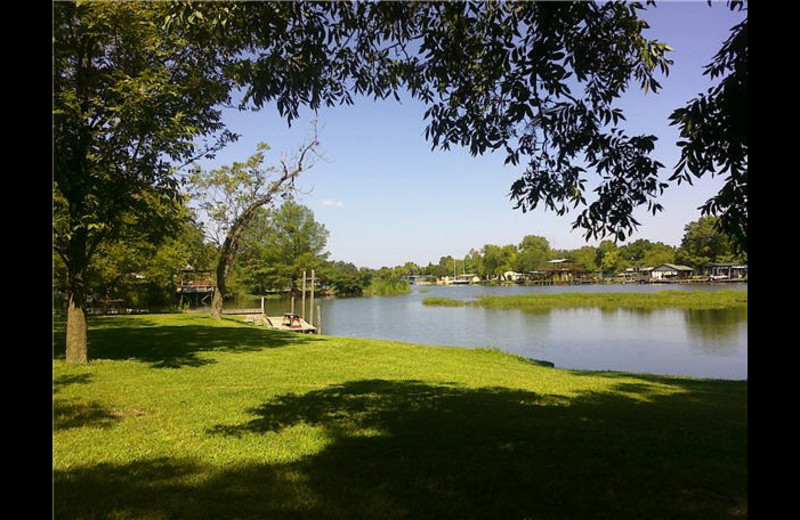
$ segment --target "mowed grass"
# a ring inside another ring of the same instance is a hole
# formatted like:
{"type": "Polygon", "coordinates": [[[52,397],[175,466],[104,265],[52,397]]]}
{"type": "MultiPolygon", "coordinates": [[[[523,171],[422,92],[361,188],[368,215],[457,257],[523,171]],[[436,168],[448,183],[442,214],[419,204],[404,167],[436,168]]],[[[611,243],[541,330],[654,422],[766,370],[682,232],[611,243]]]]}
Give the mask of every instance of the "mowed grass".
{"type": "Polygon", "coordinates": [[[747,383],[648,376],[613,372],[583,372],[554,368],[494,350],[422,346],[393,342],[280,333],[230,320],[215,320],[198,314],[90,318],[90,364],[70,367],[63,362],[63,323],[55,323],[53,371],[53,423],[54,517],[131,519],[272,518],[729,518],[747,515],[747,383]]]}
{"type": "Polygon", "coordinates": [[[747,291],[737,290],[705,291],[686,291],[668,290],[655,293],[587,293],[583,292],[551,294],[538,294],[503,296],[479,296],[474,302],[442,297],[423,298],[423,304],[438,306],[462,306],[466,304],[494,309],[535,311],[554,308],[655,309],[675,308],[680,309],[723,309],[747,306],[747,291]]]}

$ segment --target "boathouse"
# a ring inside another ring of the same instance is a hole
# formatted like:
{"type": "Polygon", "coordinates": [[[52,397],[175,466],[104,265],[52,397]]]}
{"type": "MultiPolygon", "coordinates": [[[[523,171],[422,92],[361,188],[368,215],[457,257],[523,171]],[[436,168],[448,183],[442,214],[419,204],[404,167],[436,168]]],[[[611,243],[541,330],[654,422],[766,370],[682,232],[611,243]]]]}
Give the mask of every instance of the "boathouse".
{"type": "Polygon", "coordinates": [[[704,269],[704,274],[708,275],[711,279],[746,279],[748,276],[748,266],[739,264],[729,263],[712,263],[705,264],[704,269]]]}
{"type": "Polygon", "coordinates": [[[692,268],[685,266],[665,263],[653,269],[650,273],[650,278],[653,280],[661,280],[684,279],[689,279],[694,271],[692,268]]]}
{"type": "Polygon", "coordinates": [[[552,284],[565,284],[574,283],[580,275],[584,274],[584,270],[576,267],[573,259],[563,258],[550,260],[544,265],[540,267],[537,271],[544,274],[547,281],[552,284]]]}
{"type": "Polygon", "coordinates": [[[500,280],[504,282],[510,282],[519,283],[525,280],[525,274],[509,270],[502,273],[500,280]]]}
{"type": "Polygon", "coordinates": [[[190,299],[196,303],[209,301],[214,291],[214,287],[211,270],[195,270],[188,264],[179,274],[177,278],[176,288],[176,292],[182,300],[190,299]]]}

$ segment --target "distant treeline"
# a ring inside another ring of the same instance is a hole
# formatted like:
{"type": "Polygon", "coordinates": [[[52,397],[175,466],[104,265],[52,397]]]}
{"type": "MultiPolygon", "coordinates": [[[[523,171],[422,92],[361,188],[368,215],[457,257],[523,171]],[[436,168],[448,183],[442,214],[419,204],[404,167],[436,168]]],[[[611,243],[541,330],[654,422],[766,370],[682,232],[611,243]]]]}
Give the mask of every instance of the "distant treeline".
{"type": "Polygon", "coordinates": [[[478,249],[473,248],[461,258],[442,256],[438,262],[422,266],[409,262],[389,269],[400,276],[417,275],[426,275],[439,278],[447,276],[470,274],[485,280],[495,279],[507,271],[526,273],[540,268],[550,260],[569,259],[574,267],[589,272],[598,272],[606,276],[613,276],[629,268],[656,267],[665,263],[677,264],[699,269],[710,262],[747,262],[745,258],[736,255],[729,240],[715,229],[716,217],[704,217],[685,226],[684,236],[679,247],[643,239],[620,245],[610,240],[602,241],[596,246],[587,245],[573,250],[552,249],[546,237],[527,235],[517,244],[497,245],[487,244],[478,249]]]}
{"type": "MultiPolygon", "coordinates": [[[[307,284],[314,269],[316,290],[321,294],[348,296],[404,294],[410,290],[405,277],[412,275],[439,277],[469,274],[489,282],[507,271],[529,272],[540,267],[549,260],[567,258],[576,268],[610,277],[630,267],[654,267],[668,262],[699,268],[708,262],[747,261],[734,255],[729,241],[714,229],[715,217],[705,217],[687,225],[681,245],[677,247],[642,239],[623,245],[608,241],[571,250],[552,249],[545,237],[528,235],[517,244],[499,245],[487,244],[478,249],[473,248],[461,258],[446,256],[423,267],[410,261],[398,266],[375,269],[359,267],[350,262],[331,261],[326,250],[328,233],[324,225],[316,221],[310,209],[290,200],[278,208],[262,211],[241,240],[240,252],[228,282],[233,296],[260,295],[301,291],[304,271],[307,284]]],[[[213,269],[219,247],[205,239],[202,226],[188,221],[176,236],[156,246],[143,239],[106,245],[95,255],[87,282],[94,304],[110,299],[122,300],[124,306],[136,308],[155,306],[177,307],[189,303],[177,297],[176,286],[187,272],[194,272],[214,283],[213,269]]],[[[66,269],[58,256],[54,254],[54,285],[56,306],[62,305],[66,284],[66,269]]]]}

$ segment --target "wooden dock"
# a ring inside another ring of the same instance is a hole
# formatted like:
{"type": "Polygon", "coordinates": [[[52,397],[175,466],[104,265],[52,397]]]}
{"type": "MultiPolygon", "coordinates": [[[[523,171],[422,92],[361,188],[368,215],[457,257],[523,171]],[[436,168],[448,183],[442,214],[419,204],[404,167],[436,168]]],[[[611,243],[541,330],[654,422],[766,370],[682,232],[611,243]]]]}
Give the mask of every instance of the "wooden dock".
{"type": "Polygon", "coordinates": [[[311,325],[306,321],[298,316],[296,319],[290,319],[285,316],[269,316],[263,318],[268,322],[268,326],[273,329],[285,331],[305,333],[316,333],[317,328],[311,325]]]}
{"type": "Polygon", "coordinates": [[[233,309],[223,311],[223,315],[230,316],[235,316],[256,324],[266,326],[272,329],[294,332],[307,333],[316,333],[317,327],[310,324],[300,316],[288,314],[281,316],[268,316],[264,315],[261,309],[233,309]]]}

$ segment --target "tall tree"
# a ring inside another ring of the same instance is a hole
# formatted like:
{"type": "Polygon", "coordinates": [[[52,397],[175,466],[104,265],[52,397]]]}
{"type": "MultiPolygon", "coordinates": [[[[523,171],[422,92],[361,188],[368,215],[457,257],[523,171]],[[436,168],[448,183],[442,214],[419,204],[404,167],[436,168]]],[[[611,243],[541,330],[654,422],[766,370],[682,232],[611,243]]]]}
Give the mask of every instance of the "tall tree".
{"type": "Polygon", "coordinates": [[[172,173],[175,167],[203,153],[210,153],[233,137],[224,131],[217,105],[228,101],[231,81],[223,72],[225,55],[217,49],[210,49],[191,38],[177,27],[167,36],[162,29],[166,4],[149,4],[134,2],[56,2],[53,6],[53,243],[67,270],[68,304],[66,344],[66,363],[87,362],[86,288],[88,270],[97,248],[139,233],[156,242],[175,229],[174,206],[180,202],[178,184],[172,173]],[[199,135],[207,138],[205,145],[195,143],[199,135]]]}
{"type": "MultiPolygon", "coordinates": [[[[747,254],[748,184],[748,111],[747,107],[748,89],[748,23],[745,19],[731,29],[731,34],[703,73],[713,79],[720,79],[718,84],[677,110],[670,116],[671,122],[679,127],[681,139],[678,143],[682,150],[680,160],[671,179],[692,184],[692,177],[700,178],[705,175],[727,175],[721,191],[700,207],[703,215],[720,217],[716,222],[719,230],[731,238],[733,246],[741,253],[747,254]]],[[[746,11],[745,1],[728,1],[730,10],[746,11]]]]}
{"type": "Polygon", "coordinates": [[[710,262],[725,262],[742,259],[740,255],[736,254],[729,237],[719,229],[716,216],[705,216],[686,225],[681,243],[676,254],[676,259],[680,262],[695,268],[700,268],[710,262]]]}
{"type": "Polygon", "coordinates": [[[647,266],[654,267],[666,263],[674,263],[675,259],[675,248],[659,242],[654,243],[645,239],[640,239],[619,248],[620,256],[629,264],[634,267],[643,267],[647,266]]]}
{"type": "Polygon", "coordinates": [[[303,271],[320,270],[329,255],[325,250],[329,233],[323,224],[317,221],[311,209],[298,203],[293,198],[287,198],[280,206],[269,211],[261,211],[243,235],[241,245],[240,266],[247,274],[248,280],[262,289],[290,287],[294,290],[303,271]]]}
{"type": "Polygon", "coordinates": [[[323,284],[333,289],[337,296],[357,296],[362,295],[365,288],[369,286],[373,275],[365,268],[360,269],[351,263],[340,261],[334,261],[332,262],[326,262],[320,269],[319,276],[323,284]]]}
{"type": "Polygon", "coordinates": [[[486,244],[482,249],[484,271],[483,276],[489,280],[501,275],[504,271],[514,270],[518,255],[516,246],[511,244],[502,246],[486,244]]]}
{"type": "Polygon", "coordinates": [[[288,196],[294,186],[294,180],[304,171],[312,167],[319,143],[314,125],[312,137],[302,144],[291,158],[281,157],[279,166],[264,166],[265,152],[270,148],[265,143],[259,143],[257,152],[244,162],[238,162],[211,170],[196,167],[189,180],[191,194],[208,219],[209,235],[220,247],[216,271],[216,289],[212,300],[211,315],[217,318],[221,316],[227,288],[226,281],[231,271],[242,235],[258,213],[259,209],[275,202],[278,196],[288,196]]]}
{"type": "Polygon", "coordinates": [[[520,272],[525,273],[535,270],[542,264],[548,260],[550,253],[550,248],[548,240],[544,237],[532,235],[526,235],[518,246],[519,252],[517,259],[516,270],[520,272]]]}

